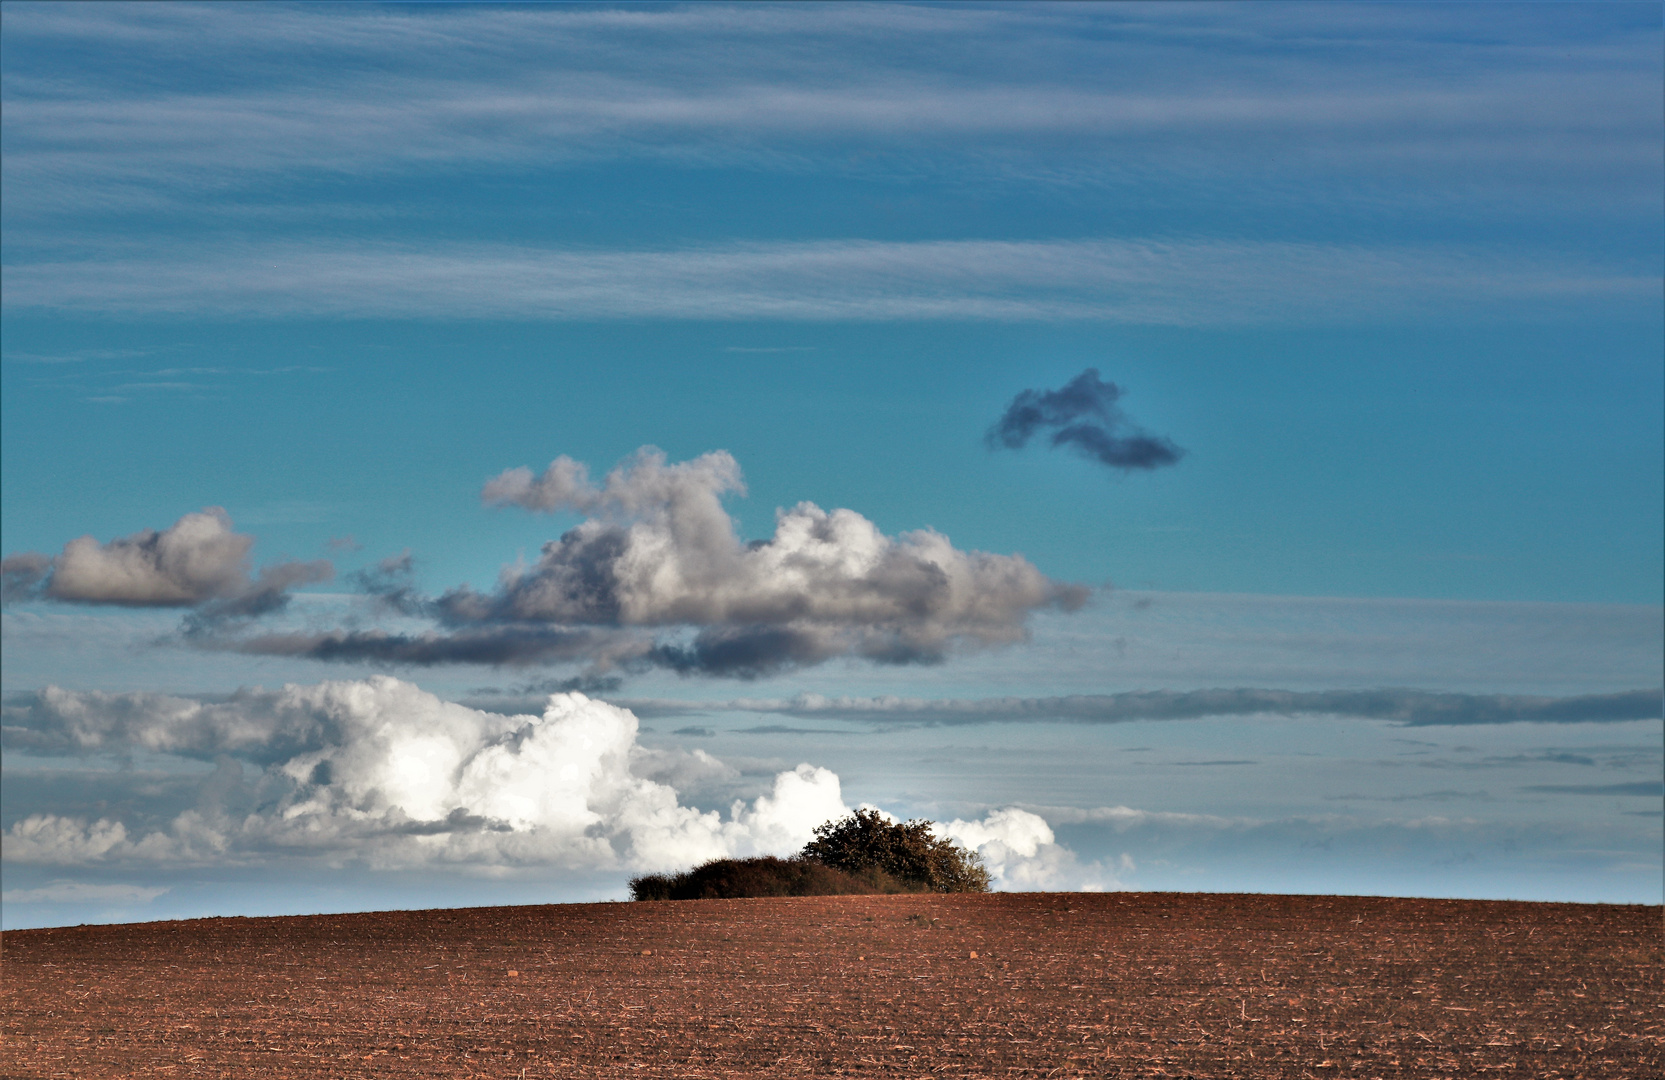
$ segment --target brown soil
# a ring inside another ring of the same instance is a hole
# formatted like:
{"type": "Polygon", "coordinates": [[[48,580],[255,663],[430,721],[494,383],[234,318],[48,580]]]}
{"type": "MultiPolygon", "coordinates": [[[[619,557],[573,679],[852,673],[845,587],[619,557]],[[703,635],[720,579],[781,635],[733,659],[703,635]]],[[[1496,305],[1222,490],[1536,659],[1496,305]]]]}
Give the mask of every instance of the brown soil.
{"type": "Polygon", "coordinates": [[[1342,1077],[1384,1076],[1637,1077],[1665,1075],[1665,980],[1661,908],[1391,899],[1123,893],[833,897],[577,905],[199,921],[6,932],[0,1073],[7,1077],[492,1077],[800,1075],[1342,1077]]]}

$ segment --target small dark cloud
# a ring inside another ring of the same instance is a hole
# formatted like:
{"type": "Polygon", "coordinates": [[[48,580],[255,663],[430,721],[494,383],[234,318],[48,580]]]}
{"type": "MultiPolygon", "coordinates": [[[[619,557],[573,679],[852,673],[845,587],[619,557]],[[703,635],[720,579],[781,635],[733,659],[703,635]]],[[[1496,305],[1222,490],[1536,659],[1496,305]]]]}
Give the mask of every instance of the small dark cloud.
{"type": "Polygon", "coordinates": [[[0,562],[0,601],[10,603],[39,598],[41,588],[52,568],[53,562],[51,557],[39,552],[23,552],[4,557],[0,562]]]}
{"type": "Polygon", "coordinates": [[[184,628],[187,635],[206,633],[231,620],[250,620],[284,609],[290,601],[290,590],[301,585],[329,581],[334,575],[333,567],[326,559],[307,562],[293,561],[277,563],[262,569],[256,579],[241,591],[204,602],[186,618],[184,628]]]}
{"type": "Polygon", "coordinates": [[[326,542],[326,548],[332,552],[343,553],[351,553],[361,550],[362,546],[351,534],[337,537],[330,537],[326,542]]]}
{"type": "Polygon", "coordinates": [[[433,602],[416,590],[414,582],[415,561],[408,549],[400,554],[381,559],[372,566],[357,571],[347,576],[347,580],[386,609],[405,615],[426,615],[432,612],[433,602]]]}
{"type": "Polygon", "coordinates": [[[716,733],[714,729],[707,726],[691,725],[674,730],[672,734],[685,736],[706,738],[714,737],[716,733]]]}
{"type": "Polygon", "coordinates": [[[1049,442],[1055,448],[1065,448],[1115,470],[1152,470],[1177,463],[1187,452],[1166,437],[1154,436],[1142,430],[1123,413],[1116,403],[1124,392],[1121,387],[1101,379],[1097,370],[1089,368],[1058,390],[1025,390],[1016,395],[984,437],[989,448],[1021,449],[1037,434],[1050,431],[1049,442]]]}

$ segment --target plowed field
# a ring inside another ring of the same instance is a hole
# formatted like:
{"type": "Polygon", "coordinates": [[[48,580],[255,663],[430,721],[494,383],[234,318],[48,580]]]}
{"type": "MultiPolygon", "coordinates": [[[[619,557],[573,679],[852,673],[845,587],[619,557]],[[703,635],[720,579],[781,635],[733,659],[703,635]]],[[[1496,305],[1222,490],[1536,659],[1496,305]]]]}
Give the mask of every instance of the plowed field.
{"type": "Polygon", "coordinates": [[[1333,1077],[1465,1076],[1635,1078],[1665,1075],[1661,908],[1390,899],[1123,893],[854,897],[572,905],[182,922],[7,932],[2,940],[5,1077],[494,1077],[815,1075],[1333,1077]]]}

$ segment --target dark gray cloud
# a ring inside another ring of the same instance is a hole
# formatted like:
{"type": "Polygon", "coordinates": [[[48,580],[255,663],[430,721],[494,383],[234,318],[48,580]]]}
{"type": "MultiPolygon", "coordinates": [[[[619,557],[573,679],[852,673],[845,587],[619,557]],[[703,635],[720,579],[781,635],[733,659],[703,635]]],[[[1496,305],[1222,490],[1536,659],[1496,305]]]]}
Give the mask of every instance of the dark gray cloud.
{"type": "Polygon", "coordinates": [[[914,627],[823,627],[755,625],[738,627],[719,627],[702,630],[689,643],[656,644],[644,657],[647,664],[684,673],[700,673],[752,678],[787,668],[812,666],[839,656],[854,656],[881,664],[897,665],[942,663],[946,658],[947,639],[927,628],[922,632],[914,627]]]}
{"type": "Polygon", "coordinates": [[[595,674],[651,668],[745,678],[848,656],[885,664],[940,663],[953,648],[1002,645],[1024,639],[1029,613],[1045,607],[1073,610],[1084,604],[1089,590],[1049,579],[1023,557],[961,550],[930,529],[888,536],[854,510],[824,510],[808,502],[778,511],[774,536],[747,544],[721,503],[725,495],[744,492],[738,462],[721,450],[671,465],[660,451],[647,446],[594,485],[584,465],[561,456],[539,476],[526,467],[507,471],[485,484],[481,497],[487,504],[586,514],[589,519],[544,546],[534,565],[509,569],[490,593],[463,586],[428,600],[410,586],[410,560],[402,556],[354,576],[359,587],[399,613],[434,619],[436,630],[417,635],[358,631],[242,638],[225,645],[242,651],[348,661],[525,665],[585,661],[595,674]]]}
{"type": "Polygon", "coordinates": [[[430,666],[458,663],[517,666],[585,661],[613,665],[637,661],[651,650],[651,641],[592,629],[542,625],[514,625],[414,634],[394,633],[377,630],[341,630],[318,633],[280,633],[220,638],[207,643],[208,647],[254,655],[274,655],[335,662],[430,666]]]}
{"type": "Polygon", "coordinates": [[[361,592],[375,599],[386,610],[407,615],[426,615],[432,612],[432,602],[420,593],[414,582],[415,560],[407,549],[398,555],[386,557],[371,566],[347,575],[347,580],[361,592]]]}
{"type": "Polygon", "coordinates": [[[562,679],[537,679],[510,688],[510,694],[546,698],[549,694],[579,692],[593,697],[616,692],[623,684],[623,679],[617,676],[598,676],[585,674],[562,679]]]}
{"type": "Polygon", "coordinates": [[[541,710],[551,694],[581,693],[591,697],[605,697],[616,693],[623,685],[624,679],[617,675],[603,675],[587,672],[572,677],[533,679],[510,687],[488,686],[472,688],[468,695],[458,698],[458,702],[472,708],[504,714],[536,713],[541,710]]]}
{"type": "Polygon", "coordinates": [[[285,607],[291,588],[330,579],[335,572],[330,561],[285,561],[266,566],[251,580],[248,556],[255,538],[233,531],[230,517],[218,506],[185,515],[164,531],[149,529],[101,543],[90,535],[71,540],[55,558],[34,551],[10,555],[0,565],[7,600],[44,599],[70,603],[138,607],[194,607],[185,627],[190,634],[227,620],[253,618],[285,607]]]}
{"type": "Polygon", "coordinates": [[[830,698],[807,693],[790,699],[742,699],[726,702],[630,701],[629,706],[639,715],[672,715],[721,709],[801,717],[825,717],[885,724],[964,724],[1023,721],[1070,721],[1100,723],[1195,719],[1243,715],[1331,715],[1393,721],[1407,726],[1476,725],[1524,722],[1546,723],[1619,722],[1662,718],[1662,690],[1642,690],[1567,697],[1450,693],[1402,689],[1309,692],[1240,688],[1190,691],[1144,691],[1105,695],[978,699],[830,698]]]}
{"type": "Polygon", "coordinates": [[[1125,470],[1150,470],[1175,464],[1187,453],[1168,438],[1150,435],[1133,423],[1116,405],[1124,389],[1101,379],[1097,370],[1089,368],[1058,390],[1024,390],[1017,395],[985,435],[989,448],[1021,449],[1038,433],[1050,432],[1049,443],[1056,448],[1064,448],[1111,468],[1125,470]]]}
{"type": "Polygon", "coordinates": [[[238,591],[209,600],[199,606],[186,618],[184,626],[187,635],[210,633],[226,621],[254,619],[284,609],[289,603],[291,590],[296,587],[330,580],[334,575],[333,566],[326,560],[307,561],[286,561],[262,568],[257,577],[238,591]]]}

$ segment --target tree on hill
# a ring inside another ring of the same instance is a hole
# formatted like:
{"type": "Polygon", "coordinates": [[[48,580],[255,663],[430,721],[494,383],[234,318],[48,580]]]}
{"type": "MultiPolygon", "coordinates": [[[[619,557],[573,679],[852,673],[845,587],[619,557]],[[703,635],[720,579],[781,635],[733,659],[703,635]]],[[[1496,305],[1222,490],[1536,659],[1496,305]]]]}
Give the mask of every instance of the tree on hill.
{"type": "Polygon", "coordinates": [[[978,855],[932,833],[932,822],[918,819],[904,823],[891,821],[878,811],[857,809],[849,818],[824,823],[815,829],[815,837],[799,856],[852,874],[874,869],[901,881],[934,892],[988,892],[991,878],[978,855]]]}

